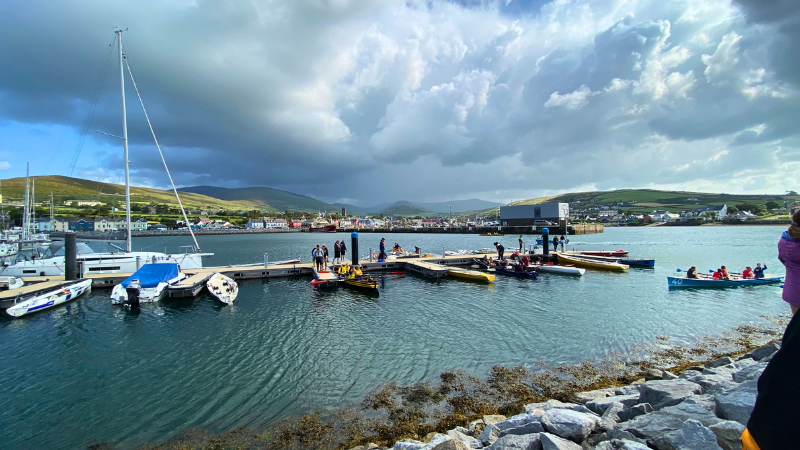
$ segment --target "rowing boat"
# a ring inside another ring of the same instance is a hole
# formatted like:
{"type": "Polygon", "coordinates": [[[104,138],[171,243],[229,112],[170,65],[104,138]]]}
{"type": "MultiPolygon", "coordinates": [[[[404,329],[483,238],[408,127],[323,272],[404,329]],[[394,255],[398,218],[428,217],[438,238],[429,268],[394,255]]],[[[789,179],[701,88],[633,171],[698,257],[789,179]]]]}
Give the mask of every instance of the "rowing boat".
{"type": "Polygon", "coordinates": [[[619,259],[618,263],[637,267],[654,268],[655,264],[655,259],[619,259]]]}
{"type": "Polygon", "coordinates": [[[531,271],[518,271],[511,268],[506,268],[501,266],[495,267],[490,267],[483,262],[479,259],[473,257],[473,262],[482,269],[487,270],[494,270],[494,272],[498,274],[520,278],[537,279],[537,274],[535,270],[531,271]]]}
{"type": "Polygon", "coordinates": [[[495,279],[495,275],[478,271],[466,269],[447,267],[447,275],[450,276],[466,279],[474,281],[487,282],[493,282],[495,279]]]}
{"type": "Polygon", "coordinates": [[[623,271],[628,270],[629,266],[627,265],[616,263],[617,262],[600,261],[583,258],[576,256],[558,253],[559,263],[569,263],[574,265],[596,269],[619,271],[623,271]]]}
{"type": "Polygon", "coordinates": [[[215,273],[207,280],[206,285],[210,294],[218,300],[228,305],[233,304],[238,294],[238,286],[236,282],[230,278],[220,273],[215,273]]]}
{"type": "Polygon", "coordinates": [[[775,275],[767,275],[763,278],[751,279],[734,278],[729,280],[715,280],[711,278],[705,278],[667,277],[669,288],[675,288],[687,287],[696,288],[709,288],[726,287],[749,286],[763,285],[777,283],[783,281],[783,276],[775,275]]]}
{"type": "Polygon", "coordinates": [[[351,278],[347,278],[341,279],[341,283],[346,287],[357,289],[370,291],[370,292],[375,294],[379,294],[378,287],[379,282],[367,276],[363,276],[361,277],[351,278]]]}
{"type": "Polygon", "coordinates": [[[604,256],[608,257],[621,256],[619,257],[627,256],[629,252],[623,250],[609,251],[603,250],[598,251],[579,251],[574,253],[578,255],[599,256],[604,256]]]}
{"type": "Polygon", "coordinates": [[[13,317],[17,317],[51,308],[75,299],[87,292],[91,291],[92,280],[87,279],[74,282],[71,282],[64,286],[42,292],[37,293],[23,301],[15,304],[7,309],[6,312],[13,317]]]}
{"type": "Polygon", "coordinates": [[[536,264],[530,266],[535,267],[537,271],[544,272],[557,273],[561,274],[582,276],[586,271],[586,269],[576,267],[572,266],[556,265],[544,264],[542,265],[536,264]]]}

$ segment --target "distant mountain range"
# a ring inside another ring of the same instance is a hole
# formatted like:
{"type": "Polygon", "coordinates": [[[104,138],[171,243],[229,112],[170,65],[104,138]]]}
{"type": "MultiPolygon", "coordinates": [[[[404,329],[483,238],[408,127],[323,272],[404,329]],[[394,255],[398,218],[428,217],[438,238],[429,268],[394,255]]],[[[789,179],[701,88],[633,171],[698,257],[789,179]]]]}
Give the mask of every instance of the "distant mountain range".
{"type": "Polygon", "coordinates": [[[347,208],[349,210],[373,214],[382,213],[386,215],[385,211],[390,210],[399,210],[398,207],[403,207],[414,208],[421,213],[430,213],[446,214],[450,212],[457,213],[480,210],[496,207],[503,206],[503,203],[494,202],[477,199],[470,199],[466,200],[458,200],[439,202],[417,202],[403,201],[384,203],[368,207],[362,207],[354,205],[341,203],[334,203],[334,205],[347,208]]]}
{"type": "Polygon", "coordinates": [[[307,196],[267,187],[228,188],[209,186],[193,186],[180,188],[180,192],[194,193],[227,201],[248,202],[263,209],[281,212],[288,210],[292,211],[315,212],[321,211],[336,212],[339,208],[332,205],[307,196]]]}

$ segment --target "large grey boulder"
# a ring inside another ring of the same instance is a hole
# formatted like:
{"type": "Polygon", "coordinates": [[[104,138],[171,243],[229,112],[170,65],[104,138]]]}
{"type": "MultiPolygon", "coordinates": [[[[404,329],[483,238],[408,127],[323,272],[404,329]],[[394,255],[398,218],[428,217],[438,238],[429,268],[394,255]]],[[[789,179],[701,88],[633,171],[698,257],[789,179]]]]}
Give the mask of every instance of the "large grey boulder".
{"type": "Polygon", "coordinates": [[[607,431],[615,428],[616,424],[621,421],[619,415],[622,412],[628,408],[628,407],[619,402],[615,402],[607,408],[602,416],[599,421],[597,428],[603,431],[607,431]]]}
{"type": "Polygon", "coordinates": [[[483,418],[484,423],[489,424],[491,424],[499,422],[506,420],[506,416],[502,415],[484,415],[483,418]]]}
{"type": "Polygon", "coordinates": [[[546,412],[552,409],[558,409],[571,410],[579,412],[592,414],[592,411],[587,408],[586,406],[573,403],[566,403],[552,399],[545,402],[535,403],[524,405],[524,409],[526,413],[546,412]]]}
{"type": "Polygon", "coordinates": [[[663,371],[662,375],[662,379],[665,380],[671,380],[676,379],[679,377],[678,376],[668,371],[663,371]]]}
{"type": "Polygon", "coordinates": [[[692,395],[703,393],[700,385],[686,380],[677,379],[675,380],[661,380],[649,381],[642,384],[640,391],[639,403],[648,403],[657,411],[665,407],[676,405],[692,395]]]}
{"type": "Polygon", "coordinates": [[[499,439],[484,450],[542,450],[542,445],[539,432],[534,434],[524,435],[525,436],[509,435],[505,436],[499,439]]]}
{"type": "Polygon", "coordinates": [[[734,361],[731,357],[727,356],[709,362],[705,364],[705,368],[712,368],[724,366],[733,363],[734,361]]]}
{"type": "Polygon", "coordinates": [[[700,375],[705,368],[701,368],[701,370],[687,369],[682,372],[678,377],[680,379],[686,379],[690,380],[694,377],[700,375]]]}
{"type": "Polygon", "coordinates": [[[716,405],[716,412],[718,416],[724,419],[736,421],[746,426],[755,403],[757,395],[757,380],[751,380],[740,384],[736,387],[714,397],[716,405]]]}
{"type": "Polygon", "coordinates": [[[583,404],[587,403],[587,402],[601,398],[610,397],[615,395],[615,388],[605,388],[596,390],[581,392],[574,394],[572,397],[576,403],[583,404]]]}
{"type": "Polygon", "coordinates": [[[596,416],[570,410],[558,409],[551,409],[545,413],[541,420],[541,422],[547,432],[551,433],[563,438],[579,443],[588,437],[598,424],[599,420],[596,416]]]}
{"type": "Polygon", "coordinates": [[[426,444],[420,441],[415,440],[411,439],[403,439],[403,440],[396,442],[392,450],[423,450],[426,444]]]}
{"type": "Polygon", "coordinates": [[[735,421],[724,421],[709,427],[716,436],[718,445],[724,450],[742,450],[741,434],[744,432],[745,426],[735,421]]]}
{"type": "Polygon", "coordinates": [[[678,432],[674,434],[672,441],[672,445],[675,450],[723,450],[717,443],[716,435],[708,428],[701,423],[695,420],[687,420],[678,432]]]}
{"type": "Polygon", "coordinates": [[[613,429],[601,434],[593,434],[582,443],[582,447],[585,449],[593,449],[602,443],[608,441],[631,441],[640,444],[645,445],[646,441],[638,438],[628,432],[616,429],[613,429]]]}
{"type": "Polygon", "coordinates": [[[636,436],[653,444],[658,438],[680,429],[685,421],[692,419],[700,422],[707,427],[723,421],[715,415],[715,404],[713,400],[701,395],[687,399],[677,405],[663,408],[657,411],[637,417],[629,421],[620,423],[617,428],[631,433],[636,436]]]}
{"type": "Polygon", "coordinates": [[[719,386],[730,386],[733,382],[732,376],[728,374],[705,374],[707,375],[702,375],[691,381],[700,385],[704,393],[714,390],[720,391],[719,386]]]}
{"type": "Polygon", "coordinates": [[[750,358],[756,361],[760,361],[772,356],[780,349],[780,343],[772,343],[754,350],[746,354],[744,358],[750,358]]]}
{"type": "Polygon", "coordinates": [[[641,403],[629,408],[627,408],[617,413],[618,419],[619,422],[623,422],[628,421],[636,417],[653,412],[654,410],[650,404],[646,403],[641,403]]]}
{"type": "Polygon", "coordinates": [[[614,403],[621,403],[626,406],[632,406],[638,403],[640,395],[638,394],[621,395],[597,399],[586,403],[586,406],[592,411],[600,415],[604,414],[607,408],[614,403]]]}
{"type": "Polygon", "coordinates": [[[454,440],[462,443],[469,447],[473,448],[482,447],[482,445],[479,440],[472,436],[460,430],[465,430],[464,428],[458,427],[462,429],[448,430],[447,436],[454,440]]]}
{"type": "Polygon", "coordinates": [[[761,362],[745,367],[733,373],[732,377],[735,382],[740,383],[753,379],[758,379],[761,375],[766,367],[768,363],[766,362],[761,362]]]}
{"type": "Polygon", "coordinates": [[[435,446],[430,450],[470,450],[470,447],[463,443],[459,441],[455,440],[449,440],[435,446]]]}
{"type": "Polygon", "coordinates": [[[663,372],[662,370],[650,368],[651,369],[646,369],[644,372],[644,377],[646,381],[655,380],[659,380],[663,379],[663,372]]]}
{"type": "Polygon", "coordinates": [[[605,441],[601,443],[594,447],[594,450],[651,450],[647,445],[634,441],[628,440],[613,440],[611,441],[605,441]]]}
{"type": "Polygon", "coordinates": [[[582,447],[573,442],[551,434],[547,433],[541,433],[540,436],[542,446],[542,450],[582,450],[582,447]]]}
{"type": "Polygon", "coordinates": [[[615,395],[625,395],[638,394],[640,391],[641,384],[634,384],[630,385],[619,387],[615,389],[615,395]]]}
{"type": "Polygon", "coordinates": [[[494,424],[500,431],[500,437],[509,434],[520,435],[543,432],[544,429],[541,423],[542,414],[534,414],[525,413],[513,416],[501,422],[498,422],[494,424]]]}
{"type": "Polygon", "coordinates": [[[490,445],[497,441],[500,437],[501,432],[499,428],[493,424],[487,424],[483,431],[477,439],[485,446],[490,445]]]}

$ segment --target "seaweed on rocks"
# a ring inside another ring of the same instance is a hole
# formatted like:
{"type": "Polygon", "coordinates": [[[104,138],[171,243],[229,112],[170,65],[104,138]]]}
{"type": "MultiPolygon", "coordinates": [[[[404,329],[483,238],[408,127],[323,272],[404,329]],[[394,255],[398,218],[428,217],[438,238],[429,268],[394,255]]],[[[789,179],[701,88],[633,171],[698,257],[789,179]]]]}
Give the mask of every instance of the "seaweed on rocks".
{"type": "MultiPolygon", "coordinates": [[[[344,450],[371,444],[387,447],[403,439],[430,440],[435,432],[443,433],[461,427],[476,439],[493,415],[512,416],[523,413],[526,404],[543,402],[550,399],[571,403],[578,393],[642,382],[645,372],[652,368],[651,374],[661,371],[663,379],[670,379],[685,369],[728,356],[740,356],[766,344],[777,341],[788,322],[788,316],[765,317],[767,323],[742,325],[718,337],[701,339],[693,346],[675,345],[666,336],[658,336],[652,343],[637,346],[624,354],[616,354],[605,360],[563,365],[534,364],[514,367],[494,366],[485,379],[458,369],[442,373],[437,381],[427,381],[404,387],[394,382],[380,386],[365,396],[360,405],[343,408],[331,413],[317,413],[286,419],[261,432],[241,427],[224,434],[213,435],[196,428],[189,429],[179,436],[161,444],[141,448],[165,450],[279,449],[344,450]]],[[[616,389],[616,395],[630,394],[628,387],[616,389]]]]}

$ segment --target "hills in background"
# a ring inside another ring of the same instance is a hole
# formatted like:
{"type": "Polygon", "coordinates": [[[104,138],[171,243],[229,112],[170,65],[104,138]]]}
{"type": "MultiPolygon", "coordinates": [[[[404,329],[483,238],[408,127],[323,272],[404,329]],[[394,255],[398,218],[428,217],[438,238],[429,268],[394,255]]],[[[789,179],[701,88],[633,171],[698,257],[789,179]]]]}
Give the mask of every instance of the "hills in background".
{"type": "MultiPolygon", "coordinates": [[[[330,204],[307,196],[267,187],[254,187],[233,189],[209,186],[194,186],[179,189],[184,206],[191,209],[205,209],[242,210],[257,209],[279,213],[287,210],[314,213],[319,211],[338,212],[345,206],[349,213],[391,216],[417,216],[430,217],[447,214],[451,204],[453,213],[491,216],[497,214],[502,204],[476,199],[432,203],[401,201],[365,207],[339,203],[330,204]]],[[[600,204],[631,213],[646,213],[658,209],[666,209],[672,212],[722,204],[733,205],[750,203],[765,204],[771,200],[780,204],[800,201],[800,197],[795,193],[784,195],[743,195],[645,189],[623,189],[610,191],[568,193],[513,202],[512,205],[533,204],[548,202],[569,202],[574,209],[586,208],[600,204]]],[[[68,200],[96,200],[109,204],[124,203],[125,186],[62,176],[38,176],[30,178],[34,181],[38,200],[43,201],[52,191],[57,206],[68,200]]],[[[131,187],[131,199],[133,203],[164,204],[174,207],[178,204],[172,191],[141,187],[131,187]]],[[[0,186],[4,201],[21,200],[24,196],[25,178],[2,179],[0,186]]]]}

